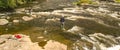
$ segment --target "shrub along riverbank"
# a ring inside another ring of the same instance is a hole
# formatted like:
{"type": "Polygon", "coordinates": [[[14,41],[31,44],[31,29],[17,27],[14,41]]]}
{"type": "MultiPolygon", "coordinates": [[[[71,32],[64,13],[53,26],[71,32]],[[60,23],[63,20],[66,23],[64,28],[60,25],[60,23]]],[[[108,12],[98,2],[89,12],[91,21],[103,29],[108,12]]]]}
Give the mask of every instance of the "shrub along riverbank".
{"type": "Polygon", "coordinates": [[[113,2],[120,3],[120,0],[80,0],[78,2],[74,2],[74,4],[78,5],[87,4],[97,4],[97,2],[96,1],[100,2],[99,1],[109,2],[113,2]]]}
{"type": "Polygon", "coordinates": [[[27,4],[33,1],[36,1],[34,0],[0,0],[0,11],[4,11],[2,10],[7,11],[8,11],[13,9],[21,5],[27,4]]]}

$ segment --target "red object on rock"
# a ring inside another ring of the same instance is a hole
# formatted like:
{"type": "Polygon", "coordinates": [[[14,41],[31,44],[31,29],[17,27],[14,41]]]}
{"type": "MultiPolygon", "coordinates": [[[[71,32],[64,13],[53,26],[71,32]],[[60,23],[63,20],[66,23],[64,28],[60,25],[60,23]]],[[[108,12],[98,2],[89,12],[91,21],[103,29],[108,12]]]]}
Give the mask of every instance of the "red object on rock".
{"type": "Polygon", "coordinates": [[[22,36],[17,34],[17,35],[14,36],[18,39],[22,38],[22,36]]]}

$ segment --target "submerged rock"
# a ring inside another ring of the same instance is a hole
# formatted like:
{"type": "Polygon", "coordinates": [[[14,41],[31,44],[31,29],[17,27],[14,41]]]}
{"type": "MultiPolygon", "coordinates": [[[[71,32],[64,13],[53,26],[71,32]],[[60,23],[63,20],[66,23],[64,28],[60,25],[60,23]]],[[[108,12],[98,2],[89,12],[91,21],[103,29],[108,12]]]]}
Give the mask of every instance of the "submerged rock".
{"type": "Polygon", "coordinates": [[[10,22],[6,19],[0,19],[0,25],[5,25],[9,23],[10,22]]]}

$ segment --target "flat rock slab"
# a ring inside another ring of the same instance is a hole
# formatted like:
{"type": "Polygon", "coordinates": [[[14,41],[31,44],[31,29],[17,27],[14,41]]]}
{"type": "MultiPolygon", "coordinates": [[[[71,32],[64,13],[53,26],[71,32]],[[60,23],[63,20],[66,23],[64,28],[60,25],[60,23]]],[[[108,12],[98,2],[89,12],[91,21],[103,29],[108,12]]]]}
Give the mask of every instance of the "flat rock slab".
{"type": "Polygon", "coordinates": [[[37,44],[38,43],[34,43],[30,40],[29,36],[27,36],[22,34],[18,34],[22,37],[18,39],[14,36],[16,35],[1,35],[0,38],[0,50],[67,50],[67,46],[58,42],[51,40],[50,39],[44,47],[44,49],[37,44]]]}

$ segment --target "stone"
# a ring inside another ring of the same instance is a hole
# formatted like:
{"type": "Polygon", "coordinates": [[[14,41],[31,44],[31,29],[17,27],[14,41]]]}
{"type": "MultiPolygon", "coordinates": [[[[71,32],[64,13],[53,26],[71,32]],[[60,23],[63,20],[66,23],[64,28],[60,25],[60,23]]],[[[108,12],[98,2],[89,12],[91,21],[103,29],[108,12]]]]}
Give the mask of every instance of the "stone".
{"type": "Polygon", "coordinates": [[[34,18],[37,18],[38,16],[34,14],[30,15],[34,18]]]}
{"type": "Polygon", "coordinates": [[[40,36],[42,37],[36,37],[40,39],[44,38],[45,37],[40,36]]]}
{"type": "Polygon", "coordinates": [[[29,21],[35,18],[32,17],[24,16],[21,18],[25,21],[29,21]]]}
{"type": "Polygon", "coordinates": [[[118,23],[118,26],[120,26],[120,23],[118,23]]]}
{"type": "Polygon", "coordinates": [[[0,25],[5,25],[9,23],[10,22],[6,19],[0,19],[0,25]]]}
{"type": "Polygon", "coordinates": [[[7,18],[6,16],[6,19],[10,19],[9,15],[7,18]]]}
{"type": "Polygon", "coordinates": [[[15,23],[21,22],[18,20],[13,20],[14,24],[15,23]]]}
{"type": "Polygon", "coordinates": [[[51,40],[50,39],[44,47],[45,49],[43,50],[67,50],[67,46],[63,44],[56,41],[51,40]],[[52,46],[51,47],[51,45],[52,45],[52,46]]]}

